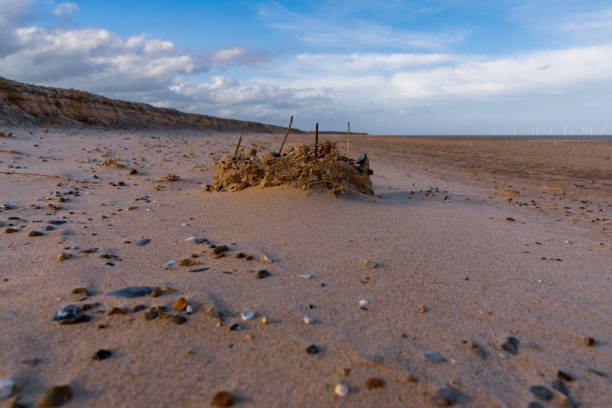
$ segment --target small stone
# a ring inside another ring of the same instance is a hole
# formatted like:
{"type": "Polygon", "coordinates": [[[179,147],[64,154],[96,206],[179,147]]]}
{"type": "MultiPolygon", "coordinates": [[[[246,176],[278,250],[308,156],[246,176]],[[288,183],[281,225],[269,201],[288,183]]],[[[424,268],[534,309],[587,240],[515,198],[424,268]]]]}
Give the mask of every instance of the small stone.
{"type": "Polygon", "coordinates": [[[144,313],[144,316],[147,321],[153,320],[153,319],[157,318],[159,313],[158,312],[157,310],[152,308],[148,311],[144,313]]]}
{"type": "Polygon", "coordinates": [[[592,347],[596,345],[596,340],[592,337],[583,337],[582,339],[584,344],[587,346],[592,347]]]}
{"type": "Polygon", "coordinates": [[[172,315],[171,319],[175,324],[180,325],[181,325],[188,321],[187,320],[184,316],[178,315],[172,315]]]}
{"type": "Polygon", "coordinates": [[[349,389],[347,385],[343,383],[340,383],[335,386],[334,391],[335,394],[341,397],[346,397],[349,393],[349,389]]]}
{"type": "Polygon", "coordinates": [[[234,258],[239,259],[245,258],[246,256],[246,254],[242,252],[239,252],[234,255],[234,258]]]}
{"type": "Polygon", "coordinates": [[[38,231],[30,231],[28,234],[29,237],[33,237],[42,236],[43,234],[42,232],[38,231]]]}
{"type": "Polygon", "coordinates": [[[207,267],[204,267],[200,268],[192,269],[188,270],[188,272],[195,273],[197,273],[209,270],[211,268],[207,267]]]}
{"type": "Polygon", "coordinates": [[[145,305],[140,304],[142,305],[138,305],[133,308],[133,312],[135,313],[146,309],[148,307],[145,305]]]}
{"type": "Polygon", "coordinates": [[[511,222],[516,222],[516,219],[512,217],[508,217],[507,216],[506,221],[511,222]]]}
{"type": "Polygon", "coordinates": [[[53,320],[55,321],[59,321],[76,317],[82,311],[75,305],[71,304],[63,307],[56,311],[53,316],[53,320]]]}
{"type": "Polygon", "coordinates": [[[61,262],[68,259],[72,257],[72,255],[64,252],[60,252],[56,257],[56,261],[59,262],[61,262]]]}
{"type": "Polygon", "coordinates": [[[157,286],[153,288],[150,294],[153,297],[158,297],[162,295],[162,291],[160,287],[157,286]]]}
{"type": "Polygon", "coordinates": [[[196,265],[200,264],[198,262],[193,260],[189,258],[185,258],[180,260],[179,263],[180,266],[187,267],[196,265]]]}
{"type": "Polygon", "coordinates": [[[312,344],[306,349],[306,352],[309,354],[318,354],[320,351],[318,347],[316,345],[312,344]]]}
{"type": "Polygon", "coordinates": [[[94,253],[98,252],[98,248],[86,248],[88,249],[83,249],[78,252],[80,253],[87,254],[94,253]]]}
{"type": "Polygon", "coordinates": [[[175,260],[168,260],[167,262],[166,260],[166,264],[165,262],[167,268],[169,268],[178,262],[175,260]]]}
{"type": "Polygon", "coordinates": [[[10,379],[2,379],[4,380],[0,380],[0,399],[8,398],[9,397],[13,394],[16,382],[10,379]]]}
{"type": "Polygon", "coordinates": [[[131,168],[128,173],[130,175],[134,175],[138,174],[138,170],[134,168],[131,168]]]}
{"type": "Polygon", "coordinates": [[[193,314],[194,310],[192,306],[191,305],[187,305],[185,308],[185,312],[190,315],[191,314],[193,314]]]}
{"type": "Polygon", "coordinates": [[[269,324],[270,322],[268,318],[264,316],[264,317],[261,318],[261,323],[264,324],[269,324]]]}
{"type": "Polygon", "coordinates": [[[311,274],[300,274],[299,277],[305,279],[312,279],[313,277],[313,275],[311,274]]]}
{"type": "Polygon", "coordinates": [[[137,246],[144,246],[150,243],[151,241],[151,239],[146,238],[138,241],[136,243],[137,246]]]}
{"type": "Polygon", "coordinates": [[[437,364],[443,363],[447,362],[447,359],[437,352],[429,352],[424,354],[424,356],[426,360],[432,363],[437,364]]]}
{"type": "Polygon", "coordinates": [[[519,343],[520,343],[518,339],[512,336],[508,336],[500,346],[500,349],[514,355],[518,354],[518,347],[519,343]]]}
{"type": "Polygon", "coordinates": [[[383,379],[376,377],[371,377],[366,380],[365,387],[369,390],[377,388],[382,388],[385,386],[385,382],[383,379]]]}
{"type": "Polygon", "coordinates": [[[115,297],[130,298],[135,298],[145,296],[151,294],[154,288],[147,286],[130,286],[108,293],[107,296],[115,297]]]}
{"type": "Polygon", "coordinates": [[[268,277],[272,274],[266,270],[264,268],[263,270],[259,270],[255,275],[257,279],[263,279],[268,277]]]}
{"type": "Polygon", "coordinates": [[[6,228],[4,232],[8,234],[13,233],[19,232],[19,230],[15,228],[9,227],[10,228],[6,228]]]}
{"type": "Polygon", "coordinates": [[[238,331],[242,330],[242,326],[240,324],[236,323],[233,323],[229,328],[230,331],[238,331]]]}
{"type": "Polygon", "coordinates": [[[420,305],[418,308],[419,313],[425,313],[429,310],[428,309],[426,306],[420,305]]]}
{"type": "Polygon", "coordinates": [[[173,307],[174,310],[180,311],[184,311],[187,306],[188,306],[188,302],[186,298],[184,296],[180,296],[176,302],[173,307]]]}
{"type": "Polygon", "coordinates": [[[367,260],[363,262],[363,265],[368,268],[371,269],[379,268],[381,266],[380,264],[370,260],[367,260]]]}
{"type": "Polygon", "coordinates": [[[546,408],[546,407],[538,402],[534,401],[533,401],[529,403],[528,408],[546,408]]]}
{"type": "Polygon", "coordinates": [[[213,250],[213,254],[216,255],[229,251],[229,247],[225,246],[227,245],[222,245],[220,246],[216,246],[213,250]]]}
{"type": "Polygon", "coordinates": [[[572,375],[560,370],[558,370],[557,373],[557,378],[564,381],[571,382],[575,379],[574,378],[572,375]]]}
{"type": "Polygon", "coordinates": [[[304,316],[303,321],[306,324],[313,324],[315,321],[315,319],[310,316],[304,316]]]}
{"type": "Polygon", "coordinates": [[[569,390],[565,384],[565,383],[559,380],[555,380],[551,383],[551,387],[562,394],[567,397],[569,396],[569,390]]]}
{"type": "Polygon", "coordinates": [[[458,396],[456,390],[450,387],[445,387],[437,390],[432,397],[432,402],[439,406],[452,406],[456,404],[458,400],[458,396]]]}
{"type": "Polygon", "coordinates": [[[74,295],[77,295],[83,297],[88,297],[91,295],[89,291],[86,288],[80,287],[81,288],[77,288],[73,289],[71,293],[74,295]]]}
{"type": "Polygon", "coordinates": [[[536,397],[544,401],[550,401],[553,397],[553,395],[551,391],[546,387],[538,385],[534,385],[536,386],[531,386],[529,387],[529,391],[536,397]]]}
{"type": "Polygon", "coordinates": [[[265,263],[273,263],[275,262],[274,259],[266,254],[265,253],[262,257],[262,261],[265,263]]]}
{"type": "Polygon", "coordinates": [[[42,398],[40,404],[41,407],[58,407],[68,402],[72,399],[73,395],[73,391],[69,385],[62,385],[60,386],[55,386],[46,391],[46,392],[42,398]]]}
{"type": "Polygon", "coordinates": [[[480,357],[483,359],[486,359],[487,354],[483,347],[481,346],[477,343],[473,341],[469,340],[463,340],[462,342],[465,344],[480,357]]]}
{"type": "Polygon", "coordinates": [[[112,307],[107,313],[108,316],[114,315],[118,314],[125,315],[126,313],[127,312],[125,308],[116,307],[112,307]]]}
{"type": "Polygon", "coordinates": [[[112,356],[112,351],[105,349],[101,349],[97,351],[92,355],[92,359],[95,360],[99,361],[104,360],[112,356]]]}
{"type": "Polygon", "coordinates": [[[227,391],[220,391],[215,393],[213,397],[211,402],[211,406],[216,407],[232,407],[235,403],[235,398],[233,394],[227,391]]]}
{"type": "Polygon", "coordinates": [[[367,306],[369,305],[369,301],[365,299],[361,299],[359,302],[359,307],[363,310],[367,310],[367,306]]]}
{"type": "Polygon", "coordinates": [[[242,312],[241,313],[241,318],[246,321],[254,319],[256,316],[256,312],[254,311],[247,310],[242,312]]]}
{"type": "Polygon", "coordinates": [[[65,325],[69,325],[81,323],[90,321],[91,319],[90,315],[84,314],[80,314],[72,318],[64,319],[60,321],[60,324],[65,325]]]}

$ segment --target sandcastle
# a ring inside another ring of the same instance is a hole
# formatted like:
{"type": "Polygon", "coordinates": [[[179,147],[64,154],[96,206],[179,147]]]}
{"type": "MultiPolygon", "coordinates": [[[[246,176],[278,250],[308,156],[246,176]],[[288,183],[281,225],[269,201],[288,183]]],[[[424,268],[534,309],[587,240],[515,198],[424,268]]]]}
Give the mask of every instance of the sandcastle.
{"type": "Polygon", "coordinates": [[[240,139],[232,156],[228,155],[221,158],[216,164],[216,171],[212,191],[240,191],[251,186],[263,187],[285,185],[290,185],[306,190],[321,188],[327,189],[332,195],[337,196],[346,191],[350,191],[367,195],[374,195],[370,176],[373,172],[369,167],[369,160],[365,153],[355,160],[340,154],[334,142],[329,141],[307,145],[302,144],[288,147],[285,151],[281,148],[282,153],[270,151],[264,152],[259,155],[256,149],[250,148],[245,151],[239,151],[240,139]]]}

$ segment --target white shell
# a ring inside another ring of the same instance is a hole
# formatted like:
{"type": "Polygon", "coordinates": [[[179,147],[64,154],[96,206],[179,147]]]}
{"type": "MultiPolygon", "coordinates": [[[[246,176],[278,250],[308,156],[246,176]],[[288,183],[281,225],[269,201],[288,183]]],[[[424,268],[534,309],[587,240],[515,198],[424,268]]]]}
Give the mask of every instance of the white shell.
{"type": "Polygon", "coordinates": [[[305,324],[313,324],[315,321],[315,319],[309,316],[304,316],[303,320],[305,324]]]}
{"type": "Polygon", "coordinates": [[[348,395],[349,393],[349,389],[347,385],[345,384],[340,383],[335,386],[334,391],[335,394],[341,397],[344,397],[348,395]]]}
{"type": "Polygon", "coordinates": [[[254,319],[256,316],[256,312],[254,311],[247,310],[242,312],[241,313],[241,318],[246,321],[254,319]]]}
{"type": "Polygon", "coordinates": [[[369,301],[365,299],[361,299],[359,302],[359,306],[362,308],[367,307],[369,305],[369,301]]]}
{"type": "Polygon", "coordinates": [[[175,260],[170,260],[166,262],[166,266],[169,267],[170,267],[177,263],[177,261],[175,260]]]}

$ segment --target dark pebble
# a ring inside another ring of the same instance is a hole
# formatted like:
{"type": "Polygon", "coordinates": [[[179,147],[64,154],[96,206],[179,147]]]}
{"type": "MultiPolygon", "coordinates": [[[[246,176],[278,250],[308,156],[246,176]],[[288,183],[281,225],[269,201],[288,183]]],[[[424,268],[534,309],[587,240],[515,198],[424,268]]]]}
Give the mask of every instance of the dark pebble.
{"type": "Polygon", "coordinates": [[[206,271],[210,269],[209,267],[204,267],[200,268],[192,269],[188,270],[189,272],[196,273],[206,271]]]}
{"type": "Polygon", "coordinates": [[[92,359],[94,360],[98,360],[99,361],[104,360],[112,356],[112,351],[110,350],[104,349],[100,349],[92,355],[92,359]]]}
{"type": "Polygon", "coordinates": [[[227,391],[221,391],[216,393],[215,393],[213,397],[211,402],[211,406],[216,407],[232,407],[235,403],[235,398],[233,394],[227,391]]]}
{"type": "Polygon", "coordinates": [[[592,337],[583,337],[583,343],[587,346],[588,346],[592,347],[596,345],[596,340],[592,337]]]}
{"type": "Polygon", "coordinates": [[[272,274],[266,270],[259,270],[255,275],[257,279],[263,279],[268,277],[272,274]]]}
{"type": "Polygon", "coordinates": [[[159,316],[157,310],[153,309],[152,309],[144,313],[144,315],[145,319],[149,321],[154,319],[159,316]]]}
{"type": "Polygon", "coordinates": [[[47,231],[51,231],[55,230],[55,227],[51,226],[46,226],[45,229],[47,231]]]}
{"type": "Polygon", "coordinates": [[[171,318],[174,323],[178,325],[184,324],[187,320],[184,316],[180,315],[172,315],[172,318],[171,318]]]}
{"type": "Polygon", "coordinates": [[[306,350],[307,353],[310,354],[318,354],[320,350],[319,349],[316,345],[312,344],[306,350]]]}
{"type": "Polygon", "coordinates": [[[225,252],[229,251],[229,247],[225,246],[227,245],[222,245],[220,246],[216,246],[213,251],[213,254],[217,255],[222,253],[225,252]]]}
{"type": "Polygon", "coordinates": [[[559,380],[555,380],[551,383],[551,387],[555,390],[566,396],[569,396],[569,390],[565,384],[565,383],[559,380]]]}
{"type": "Polygon", "coordinates": [[[136,243],[137,246],[144,246],[150,243],[151,241],[151,239],[146,238],[138,241],[136,243]]]}
{"type": "Polygon", "coordinates": [[[75,295],[86,297],[91,296],[90,292],[85,288],[81,287],[82,288],[77,288],[73,289],[71,293],[75,295]]]}
{"type": "Polygon", "coordinates": [[[8,234],[12,233],[16,233],[20,231],[19,230],[15,228],[9,227],[10,228],[6,228],[4,232],[8,234]]]}
{"type": "Polygon", "coordinates": [[[441,388],[436,391],[432,397],[432,402],[439,406],[452,406],[456,404],[458,399],[457,393],[454,389],[449,387],[444,387],[446,388],[441,388]]]}
{"type": "Polygon", "coordinates": [[[424,356],[426,360],[432,363],[436,364],[443,363],[447,362],[447,359],[437,352],[429,352],[424,354],[424,356]]]}
{"type": "Polygon", "coordinates": [[[546,408],[546,407],[538,402],[534,401],[532,401],[528,406],[528,408],[546,408]]]}
{"type": "Polygon", "coordinates": [[[108,293],[107,296],[129,298],[135,298],[145,296],[151,294],[154,288],[147,286],[130,286],[108,293]]]}
{"type": "Polygon", "coordinates": [[[537,385],[535,386],[531,386],[529,387],[529,391],[536,397],[540,399],[545,401],[549,401],[553,398],[553,394],[552,393],[547,387],[537,385]]]}
{"type": "Polygon", "coordinates": [[[501,349],[502,350],[514,355],[518,354],[518,348],[520,341],[516,338],[511,336],[506,338],[500,347],[501,349]]]}
{"type": "Polygon", "coordinates": [[[75,305],[68,305],[61,308],[54,313],[53,318],[54,321],[59,321],[67,319],[71,319],[77,316],[82,311],[75,305]]]}
{"type": "Polygon", "coordinates": [[[205,238],[197,238],[193,240],[194,244],[199,244],[206,243],[207,241],[207,239],[205,238]]]}
{"type": "Polygon", "coordinates": [[[385,382],[383,379],[376,377],[371,377],[366,380],[365,387],[369,390],[377,388],[382,388],[385,386],[385,382]]]}
{"type": "Polygon", "coordinates": [[[52,220],[48,221],[49,224],[54,225],[62,225],[66,223],[68,221],[60,220],[52,220]]]}
{"type": "Polygon", "coordinates": [[[46,391],[46,392],[42,398],[40,404],[41,407],[58,407],[68,402],[72,399],[73,395],[73,391],[69,385],[62,385],[60,386],[55,386],[46,391]]]}
{"type": "Polygon", "coordinates": [[[236,323],[233,323],[229,328],[230,331],[238,331],[242,330],[242,326],[240,324],[236,323]]]}
{"type": "Polygon", "coordinates": [[[507,216],[506,221],[512,222],[516,222],[516,221],[515,219],[511,217],[508,217],[507,216]]]}
{"type": "Polygon", "coordinates": [[[148,307],[145,305],[138,305],[133,308],[133,312],[138,312],[146,309],[148,307]]]}
{"type": "Polygon", "coordinates": [[[563,371],[559,370],[557,373],[557,378],[568,382],[572,382],[574,379],[575,378],[571,375],[563,371]]]}
{"type": "Polygon", "coordinates": [[[83,249],[78,252],[80,253],[87,254],[92,253],[96,253],[98,250],[98,248],[86,248],[88,249],[83,249]]]}
{"type": "Polygon", "coordinates": [[[28,234],[28,236],[33,237],[42,236],[43,234],[42,232],[38,231],[30,231],[28,234]]]}

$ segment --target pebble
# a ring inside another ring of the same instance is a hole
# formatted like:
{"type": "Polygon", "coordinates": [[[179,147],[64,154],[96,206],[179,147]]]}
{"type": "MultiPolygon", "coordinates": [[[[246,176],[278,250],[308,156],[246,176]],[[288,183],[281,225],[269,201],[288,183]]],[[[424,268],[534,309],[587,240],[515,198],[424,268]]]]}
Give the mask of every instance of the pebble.
{"type": "Polygon", "coordinates": [[[596,345],[596,340],[592,337],[583,337],[582,339],[584,344],[587,346],[592,347],[596,345]]]}
{"type": "Polygon", "coordinates": [[[53,318],[54,321],[59,321],[73,318],[77,316],[81,313],[81,310],[75,305],[70,304],[72,305],[67,305],[61,308],[54,313],[53,318]]]}
{"type": "Polygon", "coordinates": [[[30,231],[28,234],[29,237],[33,237],[42,236],[43,234],[42,232],[38,231],[30,231]]]}
{"type": "Polygon", "coordinates": [[[92,355],[92,359],[95,360],[99,361],[104,360],[111,357],[112,355],[112,351],[110,350],[105,349],[101,349],[97,351],[92,355]]]}
{"type": "Polygon", "coordinates": [[[439,406],[451,406],[455,405],[458,401],[458,393],[452,388],[448,387],[444,387],[437,390],[432,397],[432,402],[439,406]]]}
{"type": "Polygon", "coordinates": [[[72,294],[80,296],[85,297],[91,296],[90,292],[85,288],[81,287],[80,288],[76,288],[72,290],[72,294]]]}
{"type": "Polygon", "coordinates": [[[8,398],[9,397],[13,394],[15,386],[15,381],[14,381],[10,379],[2,379],[4,380],[0,380],[0,399],[8,398]]]}
{"type": "Polygon", "coordinates": [[[429,352],[424,354],[424,356],[426,360],[432,363],[437,364],[443,363],[447,362],[447,359],[437,352],[429,352]]]}
{"type": "Polygon", "coordinates": [[[225,252],[229,251],[229,247],[228,247],[225,245],[220,245],[222,246],[217,246],[213,249],[213,253],[214,255],[218,255],[225,252]]]}
{"type": "Polygon", "coordinates": [[[178,325],[184,324],[187,320],[184,316],[178,315],[172,315],[172,317],[171,318],[174,323],[178,325]]]}
{"type": "Polygon", "coordinates": [[[306,352],[309,354],[318,354],[320,351],[318,347],[316,345],[312,344],[306,349],[306,352]]]}
{"type": "Polygon", "coordinates": [[[167,262],[166,260],[166,264],[165,262],[167,268],[168,268],[176,264],[178,262],[175,260],[168,260],[167,262]]]}
{"type": "Polygon", "coordinates": [[[235,403],[235,398],[233,394],[227,391],[220,391],[215,393],[213,397],[211,402],[211,406],[216,407],[232,407],[235,403]]]}
{"type": "Polygon", "coordinates": [[[8,234],[13,233],[19,232],[19,230],[15,228],[9,227],[10,228],[6,228],[4,232],[8,234]]]}
{"type": "Polygon", "coordinates": [[[10,203],[6,202],[2,204],[2,209],[5,210],[9,210],[15,208],[10,203]]]}
{"type": "Polygon", "coordinates": [[[572,382],[574,379],[574,377],[572,375],[561,370],[558,370],[557,373],[557,378],[568,382],[572,382]]]}
{"type": "Polygon", "coordinates": [[[144,313],[144,316],[147,321],[148,321],[155,319],[158,315],[158,311],[155,309],[153,308],[148,311],[144,313]]]}
{"type": "Polygon", "coordinates": [[[311,274],[300,274],[299,277],[305,279],[312,279],[313,277],[313,275],[311,274]]]}
{"type": "Polygon", "coordinates": [[[380,264],[373,261],[367,260],[363,262],[363,265],[367,267],[368,268],[373,269],[378,268],[381,266],[380,264]]]}
{"type": "Polygon", "coordinates": [[[150,243],[151,241],[151,239],[146,238],[138,241],[136,243],[137,246],[144,246],[150,243]]]}
{"type": "Polygon", "coordinates": [[[60,386],[55,386],[46,391],[40,402],[40,407],[58,407],[68,402],[72,399],[73,395],[73,391],[69,385],[62,385],[60,386]]]}
{"type": "Polygon", "coordinates": [[[257,279],[263,279],[268,277],[271,275],[268,271],[264,269],[265,270],[259,270],[255,275],[257,279]]]}
{"type": "Polygon", "coordinates": [[[246,321],[254,319],[256,316],[256,312],[254,311],[246,310],[242,312],[241,313],[241,318],[246,321]]]}
{"type": "Polygon", "coordinates": [[[334,393],[339,396],[341,397],[345,397],[348,396],[349,392],[349,389],[347,385],[343,383],[337,383],[334,389],[334,393]]]}
{"type": "Polygon", "coordinates": [[[209,267],[204,267],[200,268],[192,269],[188,270],[188,272],[195,273],[206,271],[210,269],[209,267]]]}
{"type": "Polygon", "coordinates": [[[519,343],[520,343],[518,339],[512,336],[508,336],[500,346],[500,349],[514,355],[518,354],[518,347],[519,343]]]}
{"type": "Polygon", "coordinates": [[[565,383],[559,380],[555,380],[551,383],[551,387],[565,396],[569,396],[569,390],[565,384],[565,383]]]}
{"type": "Polygon", "coordinates": [[[179,265],[185,267],[194,266],[199,264],[200,263],[189,258],[184,258],[186,259],[182,259],[179,261],[179,265]]]}
{"type": "Polygon", "coordinates": [[[90,321],[91,319],[92,318],[88,315],[84,314],[80,314],[75,317],[66,319],[63,319],[60,323],[60,324],[65,325],[69,325],[81,323],[90,321]]]}
{"type": "Polygon", "coordinates": [[[362,310],[366,310],[368,305],[369,305],[369,301],[365,299],[361,299],[359,302],[359,306],[362,310]]]}
{"type": "Polygon", "coordinates": [[[174,310],[179,311],[184,311],[188,305],[188,301],[187,300],[184,296],[180,296],[176,302],[173,307],[174,310]]]}
{"type": "Polygon", "coordinates": [[[262,257],[262,261],[266,263],[273,263],[276,261],[266,254],[265,253],[262,257]]]}
{"type": "Polygon", "coordinates": [[[72,257],[72,255],[64,252],[60,252],[56,257],[56,261],[59,262],[61,262],[68,259],[72,257]]]}
{"type": "Polygon", "coordinates": [[[533,401],[529,403],[528,408],[546,408],[546,407],[538,402],[534,401],[533,401]]]}
{"type": "Polygon", "coordinates": [[[313,324],[315,321],[315,319],[310,316],[304,316],[303,321],[306,324],[313,324]]]}
{"type": "Polygon", "coordinates": [[[108,293],[107,296],[127,298],[135,298],[145,296],[151,294],[154,288],[147,286],[130,286],[108,293]]]}
{"type": "Polygon", "coordinates": [[[382,388],[385,386],[385,382],[383,379],[376,377],[371,377],[366,380],[365,387],[369,390],[377,388],[382,388]]]}
{"type": "Polygon", "coordinates": [[[470,340],[463,340],[462,342],[465,344],[480,357],[483,359],[486,359],[486,352],[482,346],[475,342],[470,340]]]}
{"type": "Polygon", "coordinates": [[[191,305],[187,305],[185,309],[185,312],[188,314],[192,314],[194,311],[193,307],[191,305]]]}
{"type": "Polygon", "coordinates": [[[107,313],[108,316],[114,315],[118,314],[125,315],[126,313],[127,312],[125,308],[116,307],[112,307],[107,313]]]}
{"type": "Polygon", "coordinates": [[[529,387],[529,391],[536,397],[542,400],[546,401],[550,401],[553,397],[553,395],[551,391],[546,387],[538,385],[534,385],[536,386],[531,386],[529,387]]]}

